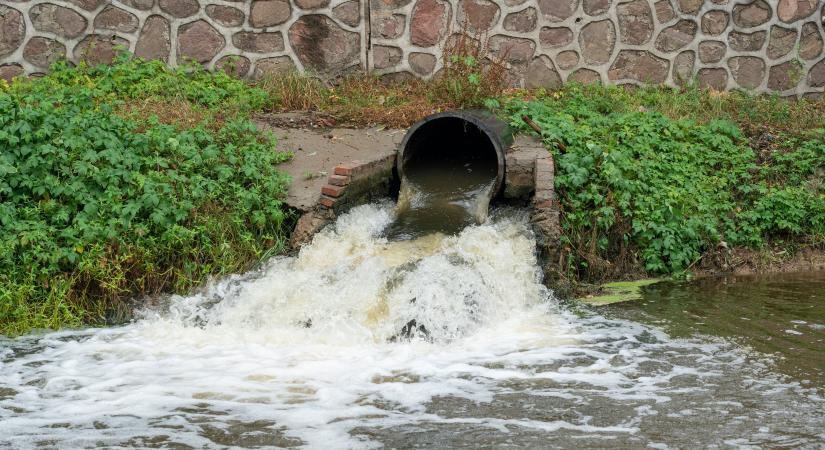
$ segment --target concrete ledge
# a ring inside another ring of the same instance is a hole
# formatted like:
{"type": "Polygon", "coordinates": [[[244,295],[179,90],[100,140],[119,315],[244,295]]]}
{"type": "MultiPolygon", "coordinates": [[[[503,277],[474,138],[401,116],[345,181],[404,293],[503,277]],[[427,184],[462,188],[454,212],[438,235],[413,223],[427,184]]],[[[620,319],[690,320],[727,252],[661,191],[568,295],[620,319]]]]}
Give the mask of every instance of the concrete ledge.
{"type": "Polygon", "coordinates": [[[540,263],[543,268],[546,282],[554,281],[559,277],[554,268],[558,267],[559,250],[559,242],[561,234],[560,223],[560,210],[554,188],[554,161],[552,155],[538,138],[533,136],[519,135],[514,139],[514,143],[506,153],[506,172],[505,185],[502,196],[509,200],[526,201],[531,213],[531,221],[536,237],[540,263]]]}
{"type": "MultiPolygon", "coordinates": [[[[397,142],[382,150],[372,147],[371,157],[342,162],[334,166],[324,181],[314,183],[314,194],[304,194],[302,198],[316,198],[315,204],[303,209],[304,213],[298,221],[292,236],[291,245],[296,248],[309,241],[315,233],[351,207],[381,198],[393,195],[398,185],[396,165],[397,142]]],[[[513,145],[505,152],[505,179],[500,198],[527,206],[531,211],[531,221],[536,234],[540,261],[545,269],[545,276],[548,281],[557,279],[550,267],[556,267],[559,253],[560,224],[559,217],[560,213],[554,187],[554,163],[552,155],[536,137],[521,135],[515,137],[513,145]]],[[[349,130],[351,136],[359,130],[349,130]]]]}
{"type": "Polygon", "coordinates": [[[539,140],[531,136],[516,135],[512,145],[505,153],[505,159],[506,169],[504,189],[502,194],[504,198],[513,200],[518,199],[528,200],[532,195],[535,189],[535,160],[549,153],[539,140]]]}
{"type": "Polygon", "coordinates": [[[327,183],[321,186],[317,202],[311,210],[303,214],[296,225],[291,241],[292,248],[296,248],[310,240],[313,235],[343,212],[354,206],[391,195],[396,176],[394,174],[396,154],[394,151],[376,157],[368,161],[352,161],[340,164],[333,168],[333,174],[328,177],[327,183]]]}
{"type": "Polygon", "coordinates": [[[331,178],[337,166],[350,163],[370,162],[396,154],[396,149],[405,134],[405,130],[379,128],[354,129],[344,128],[314,128],[310,127],[296,128],[283,127],[279,116],[269,116],[261,115],[256,118],[256,124],[260,129],[272,132],[277,139],[277,150],[292,153],[294,158],[278,167],[291,176],[292,182],[289,187],[286,202],[289,206],[303,213],[310,211],[317,206],[323,185],[341,186],[343,181],[337,178],[331,178]]]}
{"type": "Polygon", "coordinates": [[[544,154],[535,159],[534,174],[534,182],[535,190],[531,202],[531,219],[536,236],[540,263],[544,270],[544,276],[545,284],[558,279],[558,273],[554,268],[558,267],[559,262],[561,229],[560,224],[560,210],[554,187],[554,161],[551,153],[545,150],[544,154]]]}

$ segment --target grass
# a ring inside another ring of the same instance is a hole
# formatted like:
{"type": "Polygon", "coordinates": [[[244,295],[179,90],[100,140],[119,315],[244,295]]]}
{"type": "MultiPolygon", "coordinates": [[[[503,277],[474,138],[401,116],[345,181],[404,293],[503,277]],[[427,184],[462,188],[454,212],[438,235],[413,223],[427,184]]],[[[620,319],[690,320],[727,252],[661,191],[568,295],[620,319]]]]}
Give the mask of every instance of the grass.
{"type": "Polygon", "coordinates": [[[255,85],[267,93],[270,101],[268,108],[271,112],[288,111],[309,111],[323,114],[340,124],[359,126],[381,125],[397,128],[407,127],[428,115],[450,109],[482,107],[488,100],[504,95],[506,70],[504,62],[505,54],[490,59],[488,49],[481,44],[482,40],[473,37],[465,31],[449,41],[443,52],[442,68],[439,74],[428,81],[413,79],[397,82],[387,81],[377,76],[360,74],[346,76],[331,86],[309,75],[296,72],[268,74],[255,85]]]}
{"type": "Polygon", "coordinates": [[[269,111],[304,111],[320,113],[346,125],[361,126],[381,125],[398,128],[408,127],[427,115],[451,109],[495,106],[513,98],[528,100],[550,97],[570,98],[569,93],[576,92],[580,100],[590,103],[597,109],[608,112],[618,108],[648,112],[658,112],[672,120],[687,119],[703,123],[715,120],[726,119],[736,123],[747,137],[758,138],[766,134],[788,136],[798,136],[812,130],[825,127],[825,100],[809,100],[791,101],[772,95],[760,95],[743,91],[723,92],[709,91],[693,86],[678,89],[662,86],[617,87],[597,85],[583,86],[571,83],[556,90],[536,89],[532,90],[509,87],[502,82],[489,86],[483,96],[462,97],[460,92],[451,97],[444,94],[447,85],[454,82],[437,77],[431,81],[417,79],[400,82],[385,81],[373,75],[347,76],[331,86],[305,74],[292,72],[276,75],[270,75],[256,84],[270,96],[269,111]]]}
{"type": "Polygon", "coordinates": [[[385,83],[375,76],[346,77],[333,86],[328,86],[316,79],[303,74],[294,72],[277,75],[269,75],[255,85],[267,92],[272,102],[269,108],[269,112],[300,111],[316,112],[333,119],[339,125],[361,126],[380,125],[396,128],[406,127],[427,115],[441,111],[449,106],[418,95],[427,83],[419,80],[414,80],[403,84],[385,83]]]}

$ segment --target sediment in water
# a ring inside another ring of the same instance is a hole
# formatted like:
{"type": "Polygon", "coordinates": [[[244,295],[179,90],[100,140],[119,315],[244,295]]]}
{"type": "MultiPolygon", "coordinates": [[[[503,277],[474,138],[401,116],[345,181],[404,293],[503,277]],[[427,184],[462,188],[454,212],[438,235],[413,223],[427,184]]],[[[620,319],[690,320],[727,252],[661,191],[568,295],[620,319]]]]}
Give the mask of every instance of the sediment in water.
{"type": "Polygon", "coordinates": [[[457,166],[420,168],[416,171],[411,171],[402,179],[394,220],[387,230],[388,237],[396,240],[423,236],[432,233],[456,234],[469,225],[484,223],[487,217],[494,184],[494,167],[488,164],[468,162],[457,166]]]}
{"type": "Polygon", "coordinates": [[[72,330],[0,343],[0,447],[31,448],[42,445],[66,448],[132,447],[305,446],[309,448],[356,448],[432,446],[465,447],[537,447],[551,440],[563,447],[645,446],[710,447],[726,441],[732,445],[814,447],[824,441],[822,398],[770,374],[767,364],[726,341],[671,339],[659,330],[630,321],[611,319],[558,304],[541,283],[529,218],[517,210],[494,210],[489,219],[451,236],[438,233],[392,243],[382,234],[394,218],[394,205],[383,203],[356,207],[320,233],[294,257],[276,257],[254,272],[217,281],[197,295],[171,297],[166,308],[145,312],[145,318],[130,325],[110,329],[72,330]]]}

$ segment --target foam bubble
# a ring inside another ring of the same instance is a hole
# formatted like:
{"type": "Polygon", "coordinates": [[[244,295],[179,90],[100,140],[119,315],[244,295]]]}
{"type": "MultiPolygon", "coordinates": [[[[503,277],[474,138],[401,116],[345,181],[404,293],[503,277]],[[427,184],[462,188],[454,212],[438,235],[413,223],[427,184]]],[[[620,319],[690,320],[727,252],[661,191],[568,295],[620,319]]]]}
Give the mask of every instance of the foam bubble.
{"type": "Polygon", "coordinates": [[[825,437],[809,430],[823,419],[822,398],[776,376],[751,355],[723,341],[673,340],[659,330],[628,321],[612,320],[558,303],[541,284],[528,218],[518,214],[499,214],[484,224],[467,228],[457,236],[434,235],[410,242],[391,243],[379,236],[392,218],[391,204],[359,206],[320,234],[295,257],[276,257],[257,271],[216,282],[197,295],[171,298],[166,309],[145,312],[144,318],[124,327],[61,332],[2,341],[0,381],[0,443],[10,447],[79,447],[254,446],[336,448],[406,447],[420,444],[422,436],[458,436],[448,446],[532,445],[536,436],[552,436],[563,444],[652,443],[664,436],[677,447],[698,446],[751,435],[756,426],[770,426],[770,433],[751,438],[750,445],[784,442],[792,436],[804,445],[825,437]],[[693,420],[714,423],[694,430],[673,424],[693,420]]]}

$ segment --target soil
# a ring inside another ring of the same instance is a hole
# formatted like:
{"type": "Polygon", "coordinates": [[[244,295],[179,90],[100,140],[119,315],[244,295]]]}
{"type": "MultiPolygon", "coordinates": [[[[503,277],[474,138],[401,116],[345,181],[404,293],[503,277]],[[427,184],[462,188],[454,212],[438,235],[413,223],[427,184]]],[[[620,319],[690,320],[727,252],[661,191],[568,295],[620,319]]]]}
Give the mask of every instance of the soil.
{"type": "Polygon", "coordinates": [[[265,124],[270,127],[279,128],[294,128],[315,129],[319,128],[323,129],[337,127],[350,128],[339,123],[337,119],[327,114],[311,111],[289,111],[291,112],[273,113],[263,113],[255,115],[253,120],[260,124],[265,124]]]}
{"type": "Polygon", "coordinates": [[[695,276],[699,277],[726,274],[740,275],[766,273],[787,273],[825,270],[825,248],[811,247],[805,247],[795,250],[779,247],[765,250],[758,250],[746,248],[720,249],[706,253],[702,259],[692,271],[695,276]]]}

